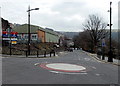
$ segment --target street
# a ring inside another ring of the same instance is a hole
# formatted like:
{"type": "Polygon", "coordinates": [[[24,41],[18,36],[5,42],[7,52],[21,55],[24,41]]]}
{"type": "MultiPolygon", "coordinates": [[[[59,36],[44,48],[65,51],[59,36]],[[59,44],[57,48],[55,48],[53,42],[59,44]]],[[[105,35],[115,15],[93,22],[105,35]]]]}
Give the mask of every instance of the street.
{"type": "Polygon", "coordinates": [[[81,50],[74,50],[74,52],[69,52],[66,54],[55,57],[43,58],[11,58],[13,57],[6,58],[2,58],[2,80],[3,84],[118,84],[118,66],[106,63],[101,62],[88,55],[81,50]],[[61,67],[62,64],[64,67],[61,67]],[[65,67],[66,65],[68,67],[65,67]]]}

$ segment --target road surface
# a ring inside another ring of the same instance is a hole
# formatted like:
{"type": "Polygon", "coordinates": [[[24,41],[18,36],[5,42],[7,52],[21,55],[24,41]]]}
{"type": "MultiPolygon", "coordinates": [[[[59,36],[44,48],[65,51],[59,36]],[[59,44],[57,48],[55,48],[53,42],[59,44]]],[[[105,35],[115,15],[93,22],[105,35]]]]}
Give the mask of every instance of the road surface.
{"type": "Polygon", "coordinates": [[[118,66],[98,61],[90,56],[89,56],[81,50],[76,50],[73,52],[69,52],[66,54],[55,57],[47,58],[9,58],[3,58],[2,61],[2,73],[3,75],[2,80],[3,84],[118,84],[118,66]]]}

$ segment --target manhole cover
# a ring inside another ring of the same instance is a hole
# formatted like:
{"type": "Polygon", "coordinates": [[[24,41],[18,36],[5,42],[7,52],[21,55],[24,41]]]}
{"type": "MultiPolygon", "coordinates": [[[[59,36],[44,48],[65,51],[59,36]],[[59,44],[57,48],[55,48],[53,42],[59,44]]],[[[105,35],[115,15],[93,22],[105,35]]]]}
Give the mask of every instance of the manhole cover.
{"type": "Polygon", "coordinates": [[[80,72],[85,70],[86,68],[82,66],[74,64],[62,63],[44,63],[40,65],[40,67],[50,70],[58,71],[67,72],[80,72]]]}

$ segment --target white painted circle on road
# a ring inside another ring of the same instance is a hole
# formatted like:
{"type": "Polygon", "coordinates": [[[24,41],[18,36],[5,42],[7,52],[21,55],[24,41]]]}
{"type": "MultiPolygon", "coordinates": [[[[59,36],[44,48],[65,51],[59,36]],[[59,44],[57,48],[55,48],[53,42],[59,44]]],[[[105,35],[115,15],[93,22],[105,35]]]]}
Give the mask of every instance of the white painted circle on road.
{"type": "Polygon", "coordinates": [[[47,69],[52,70],[60,71],[67,72],[79,72],[85,70],[86,68],[82,66],[73,64],[63,63],[50,63],[48,64],[41,64],[40,66],[47,69]]]}
{"type": "Polygon", "coordinates": [[[82,70],[86,69],[82,66],[75,65],[71,64],[61,63],[54,63],[50,64],[45,65],[50,68],[52,68],[60,70],[65,70],[76,71],[82,70]]]}

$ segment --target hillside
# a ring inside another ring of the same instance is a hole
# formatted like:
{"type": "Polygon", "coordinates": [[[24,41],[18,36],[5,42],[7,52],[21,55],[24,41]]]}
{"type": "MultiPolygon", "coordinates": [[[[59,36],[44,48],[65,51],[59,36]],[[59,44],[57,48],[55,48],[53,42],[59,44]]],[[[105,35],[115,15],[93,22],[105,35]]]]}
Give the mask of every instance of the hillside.
{"type": "Polygon", "coordinates": [[[112,39],[118,41],[118,32],[112,32],[112,33],[111,36],[112,34],[112,39]]]}
{"type": "MultiPolygon", "coordinates": [[[[24,25],[20,25],[13,28],[13,30],[18,32],[22,33],[26,32],[27,34],[28,30],[28,25],[26,24],[22,24],[24,25]]],[[[61,32],[57,31],[55,32],[57,32],[64,35],[65,36],[69,38],[73,38],[74,36],[79,34],[79,32],[69,32],[59,31],[61,32]]],[[[118,29],[112,29],[112,39],[118,41],[118,29]]],[[[31,24],[31,28],[32,30],[30,31],[36,33],[36,30],[40,28],[43,29],[43,28],[38,26],[32,25],[31,24]],[[34,29],[33,30],[33,28],[34,28],[34,29]]],[[[107,29],[108,31],[110,30],[108,29],[107,29]]],[[[47,30],[46,28],[45,30],[47,30]]]]}
{"type": "Polygon", "coordinates": [[[61,33],[65,36],[69,38],[73,38],[74,36],[79,34],[79,32],[59,32],[61,33]]]}
{"type": "MultiPolygon", "coordinates": [[[[73,38],[74,36],[79,34],[79,32],[59,32],[61,33],[69,38],[73,38]]],[[[118,29],[112,29],[112,33],[111,36],[112,34],[112,39],[118,41],[118,29]]],[[[108,31],[110,30],[108,29],[107,29],[108,31]]]]}
{"type": "Polygon", "coordinates": [[[112,29],[112,31],[111,35],[113,40],[118,41],[118,29],[112,29]]]}

